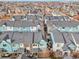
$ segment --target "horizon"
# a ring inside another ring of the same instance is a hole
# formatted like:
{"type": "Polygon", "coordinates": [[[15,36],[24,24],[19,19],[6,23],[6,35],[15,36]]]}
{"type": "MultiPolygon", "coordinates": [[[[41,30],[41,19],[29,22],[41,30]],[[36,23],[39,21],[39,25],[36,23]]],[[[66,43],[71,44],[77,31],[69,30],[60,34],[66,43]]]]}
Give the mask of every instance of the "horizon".
{"type": "Polygon", "coordinates": [[[0,1],[5,2],[79,2],[79,0],[28,0],[30,1],[26,0],[0,0],[0,1]]]}

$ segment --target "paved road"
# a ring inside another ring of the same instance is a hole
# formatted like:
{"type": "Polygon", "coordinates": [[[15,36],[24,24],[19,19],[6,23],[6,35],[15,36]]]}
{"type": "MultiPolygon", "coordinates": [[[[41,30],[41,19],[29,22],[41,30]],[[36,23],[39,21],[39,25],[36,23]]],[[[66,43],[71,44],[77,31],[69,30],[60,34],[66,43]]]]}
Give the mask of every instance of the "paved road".
{"type": "MultiPolygon", "coordinates": [[[[21,55],[17,58],[15,59],[38,59],[34,57],[30,58],[28,57],[24,54],[21,55]]],[[[1,59],[12,59],[8,57],[3,57],[5,58],[0,58],[1,59]]]]}
{"type": "Polygon", "coordinates": [[[9,58],[0,58],[1,59],[11,59],[9,58]]]}
{"type": "Polygon", "coordinates": [[[28,57],[27,57],[24,53],[21,58],[22,59],[38,59],[35,57],[30,58],[28,57]]]}
{"type": "Polygon", "coordinates": [[[52,59],[50,58],[37,58],[40,59],[52,59]]]}
{"type": "Polygon", "coordinates": [[[70,56],[66,56],[62,59],[74,59],[70,56]]]}

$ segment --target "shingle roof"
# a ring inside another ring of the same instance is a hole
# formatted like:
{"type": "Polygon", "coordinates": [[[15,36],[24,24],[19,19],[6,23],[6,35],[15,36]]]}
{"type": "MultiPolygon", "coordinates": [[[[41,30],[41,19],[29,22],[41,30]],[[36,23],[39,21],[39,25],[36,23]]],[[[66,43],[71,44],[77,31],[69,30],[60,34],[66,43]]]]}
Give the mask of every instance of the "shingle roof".
{"type": "Polygon", "coordinates": [[[72,33],[77,44],[79,44],[79,33],[72,33]]]}
{"type": "Polygon", "coordinates": [[[70,21],[72,20],[67,16],[46,16],[45,18],[51,21],[67,21],[64,19],[68,19],[66,20],[70,21]]]}
{"type": "Polygon", "coordinates": [[[13,26],[14,24],[14,22],[12,21],[7,21],[9,22],[5,22],[7,26],[13,26]]]}
{"type": "Polygon", "coordinates": [[[47,21],[47,26],[57,25],[55,26],[60,27],[70,27],[74,26],[72,27],[79,25],[79,22],[73,21],[67,22],[69,21],[65,22],[67,21],[57,21],[59,22],[55,21],[47,21]]]}
{"type": "Polygon", "coordinates": [[[6,24],[6,26],[11,26],[18,27],[22,27],[20,26],[24,27],[37,26],[39,23],[40,22],[36,20],[36,22],[35,20],[33,24],[33,21],[31,21],[25,20],[27,21],[10,21],[4,22],[6,21],[0,22],[0,25],[4,25],[5,22],[6,24]]]}
{"type": "Polygon", "coordinates": [[[64,41],[62,35],[59,31],[55,30],[52,32],[55,42],[60,43],[64,43],[64,41]]]}
{"type": "Polygon", "coordinates": [[[22,25],[22,21],[14,21],[14,27],[21,27],[22,25]]]}
{"type": "MultiPolygon", "coordinates": [[[[1,39],[5,39],[3,38],[8,34],[10,39],[14,40],[19,43],[23,43],[27,44],[27,45],[32,43],[33,39],[33,32],[4,32],[0,37],[1,39]]],[[[34,35],[34,42],[37,42],[43,39],[42,37],[42,33],[40,32],[35,32],[34,35]]]]}

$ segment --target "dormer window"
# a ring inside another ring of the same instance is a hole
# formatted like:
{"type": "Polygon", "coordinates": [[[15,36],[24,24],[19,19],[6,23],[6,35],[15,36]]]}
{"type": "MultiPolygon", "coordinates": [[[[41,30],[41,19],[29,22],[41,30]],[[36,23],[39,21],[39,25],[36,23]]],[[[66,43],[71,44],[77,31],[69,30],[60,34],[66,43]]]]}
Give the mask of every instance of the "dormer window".
{"type": "Polygon", "coordinates": [[[34,42],[33,46],[37,46],[36,42],[35,44],[34,42]]]}
{"type": "Polygon", "coordinates": [[[7,23],[2,24],[6,26],[7,26],[7,23]]]}
{"type": "Polygon", "coordinates": [[[4,44],[2,45],[5,47],[8,45],[4,44]]]}
{"type": "Polygon", "coordinates": [[[64,29],[65,29],[65,27],[61,27],[64,29]]]}

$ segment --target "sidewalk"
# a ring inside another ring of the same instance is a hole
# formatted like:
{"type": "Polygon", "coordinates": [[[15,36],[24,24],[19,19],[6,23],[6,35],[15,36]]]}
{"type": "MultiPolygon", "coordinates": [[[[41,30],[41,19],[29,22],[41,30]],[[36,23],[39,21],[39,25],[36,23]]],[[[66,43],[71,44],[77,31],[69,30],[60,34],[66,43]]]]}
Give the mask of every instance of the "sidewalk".
{"type": "Polygon", "coordinates": [[[39,59],[52,59],[50,58],[36,58],[39,59]]]}

